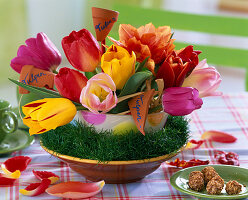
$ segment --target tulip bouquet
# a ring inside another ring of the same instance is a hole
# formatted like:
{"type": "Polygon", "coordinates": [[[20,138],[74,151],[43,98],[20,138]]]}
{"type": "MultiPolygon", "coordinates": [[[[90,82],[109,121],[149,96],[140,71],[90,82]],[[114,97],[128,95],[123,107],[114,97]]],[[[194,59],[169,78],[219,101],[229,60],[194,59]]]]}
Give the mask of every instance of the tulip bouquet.
{"type": "Polygon", "coordinates": [[[154,113],[163,111],[174,116],[184,116],[201,107],[203,103],[201,97],[220,95],[221,92],[216,91],[221,81],[220,75],[215,68],[207,65],[206,60],[199,61],[198,56],[201,52],[194,50],[192,45],[177,50],[174,44],[173,35],[169,26],[156,27],[150,23],[135,29],[131,24],[120,24],[119,29],[119,40],[108,37],[113,44],[109,46],[104,44],[100,45],[95,37],[87,30],[73,31],[62,39],[62,46],[67,59],[74,68],[63,67],[56,71],[61,62],[61,55],[55,46],[44,33],[38,33],[36,38],[30,38],[26,40],[26,45],[21,45],[18,50],[17,55],[11,62],[11,66],[16,72],[20,73],[31,66],[39,71],[34,74],[28,75],[29,79],[20,79],[20,82],[11,80],[23,88],[32,92],[44,95],[44,99],[31,102],[23,106],[23,123],[30,127],[30,134],[40,134],[68,123],[73,119],[78,110],[87,110],[93,113],[109,113],[119,115],[130,115],[130,107],[129,102],[135,98],[140,97],[150,91],[154,91],[146,103],[144,118],[147,118],[147,113],[154,113]],[[54,87],[44,83],[45,88],[35,84],[48,73],[52,74],[54,87]]]}

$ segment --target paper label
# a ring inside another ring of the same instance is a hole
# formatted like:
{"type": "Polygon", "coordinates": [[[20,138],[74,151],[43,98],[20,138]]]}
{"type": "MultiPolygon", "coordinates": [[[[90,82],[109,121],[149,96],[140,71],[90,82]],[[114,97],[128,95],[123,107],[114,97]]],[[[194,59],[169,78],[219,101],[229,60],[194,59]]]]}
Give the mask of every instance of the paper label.
{"type": "Polygon", "coordinates": [[[104,9],[100,8],[92,7],[92,14],[93,22],[96,34],[96,36],[97,40],[101,42],[102,41],[106,38],[108,34],[111,30],[115,22],[117,21],[119,13],[116,11],[104,9]]]}
{"type": "MultiPolygon", "coordinates": [[[[35,68],[34,66],[30,65],[26,65],[24,66],[23,66],[20,74],[20,78],[19,81],[25,84],[39,87],[43,87],[47,86],[52,89],[54,85],[54,77],[55,75],[51,72],[35,68]]],[[[19,93],[21,94],[25,94],[29,93],[29,91],[21,87],[19,87],[19,93]]]]}
{"type": "Polygon", "coordinates": [[[149,106],[152,98],[155,92],[155,90],[153,89],[146,92],[131,99],[128,103],[129,107],[135,123],[139,131],[144,135],[145,135],[145,133],[144,128],[148,113],[149,106]]]}

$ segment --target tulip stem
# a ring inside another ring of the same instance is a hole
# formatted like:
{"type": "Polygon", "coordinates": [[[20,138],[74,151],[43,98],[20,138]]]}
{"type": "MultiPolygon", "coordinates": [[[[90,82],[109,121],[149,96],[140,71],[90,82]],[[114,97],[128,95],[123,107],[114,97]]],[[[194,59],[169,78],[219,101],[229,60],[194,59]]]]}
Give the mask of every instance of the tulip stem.
{"type": "Polygon", "coordinates": [[[82,110],[87,110],[85,107],[81,106],[76,106],[77,111],[82,110]]]}
{"type": "Polygon", "coordinates": [[[148,113],[150,114],[151,113],[155,112],[159,110],[162,110],[163,108],[161,104],[153,108],[149,109],[148,113]]]}
{"type": "Polygon", "coordinates": [[[102,54],[106,53],[105,52],[105,47],[106,39],[104,39],[101,43],[102,50],[102,54]]]}

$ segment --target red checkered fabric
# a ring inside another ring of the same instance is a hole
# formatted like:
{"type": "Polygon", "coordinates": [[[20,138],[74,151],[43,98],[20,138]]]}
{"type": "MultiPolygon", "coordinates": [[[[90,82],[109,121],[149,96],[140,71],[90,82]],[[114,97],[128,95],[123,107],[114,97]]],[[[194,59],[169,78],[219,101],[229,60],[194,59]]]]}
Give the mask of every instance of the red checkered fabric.
{"type": "MultiPolygon", "coordinates": [[[[239,139],[234,144],[224,144],[212,142],[205,142],[199,149],[193,150],[185,150],[177,156],[179,159],[189,160],[194,158],[204,160],[210,160],[210,164],[216,164],[213,154],[215,150],[233,151],[239,155],[241,168],[242,167],[248,168],[248,97],[248,93],[240,93],[236,94],[226,94],[221,97],[210,97],[204,98],[203,108],[194,112],[188,117],[191,118],[190,124],[191,136],[194,139],[200,139],[201,134],[208,130],[217,130],[226,132],[233,135],[239,139]]],[[[153,173],[147,176],[142,180],[134,183],[126,184],[106,184],[101,192],[90,199],[95,200],[115,199],[116,200],[154,200],[170,199],[173,200],[185,200],[198,199],[196,198],[182,193],[174,189],[170,184],[170,178],[172,174],[179,170],[164,163],[153,173]]],[[[87,180],[82,176],[73,171],[64,163],[47,153],[40,147],[38,142],[23,150],[14,153],[10,156],[26,155],[31,157],[32,161],[29,165],[28,169],[22,173],[21,177],[13,187],[0,187],[0,200],[28,200],[32,199],[43,200],[43,199],[50,200],[59,199],[45,193],[36,197],[27,197],[20,194],[18,189],[23,189],[29,184],[38,181],[33,177],[32,169],[50,171],[60,176],[62,182],[67,181],[78,181],[87,182],[87,180]]],[[[0,158],[0,164],[6,160],[8,158],[0,158]]]]}

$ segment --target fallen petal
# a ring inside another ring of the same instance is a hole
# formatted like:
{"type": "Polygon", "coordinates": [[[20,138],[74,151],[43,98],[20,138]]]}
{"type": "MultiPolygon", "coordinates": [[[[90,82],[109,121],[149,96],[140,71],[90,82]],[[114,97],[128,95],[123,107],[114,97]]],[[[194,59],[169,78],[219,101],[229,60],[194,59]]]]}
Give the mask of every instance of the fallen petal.
{"type": "Polygon", "coordinates": [[[207,131],[202,134],[201,139],[215,141],[213,142],[228,143],[232,143],[236,141],[237,139],[237,138],[227,133],[219,131],[211,130],[209,131],[207,131]]]}
{"type": "Polygon", "coordinates": [[[195,140],[192,140],[194,139],[190,140],[187,144],[185,149],[197,149],[206,141],[204,140],[197,140],[199,141],[195,140]]]}
{"type": "Polygon", "coordinates": [[[4,172],[4,173],[9,174],[18,170],[22,172],[23,171],[27,168],[28,164],[30,163],[32,159],[30,157],[26,156],[18,156],[10,158],[4,162],[1,166],[1,167],[4,172]]]}
{"type": "Polygon", "coordinates": [[[51,184],[53,184],[59,180],[59,176],[51,172],[45,171],[37,171],[33,170],[33,173],[35,176],[36,177],[40,180],[42,180],[46,178],[51,180],[51,184]]]}
{"type": "Polygon", "coordinates": [[[13,178],[9,175],[4,174],[0,173],[0,187],[13,186],[15,181],[17,180],[17,178],[13,178]]]}
{"type": "Polygon", "coordinates": [[[98,181],[100,182],[92,183],[72,182],[68,182],[60,183],[48,188],[46,191],[49,194],[58,197],[75,199],[80,198],[87,198],[95,195],[100,192],[105,184],[105,182],[103,181],[98,181]]]}
{"type": "Polygon", "coordinates": [[[25,188],[26,189],[20,189],[19,192],[24,195],[29,196],[36,196],[41,194],[45,192],[45,191],[49,186],[51,182],[51,180],[49,179],[44,179],[39,183],[32,183],[25,188]]]}

